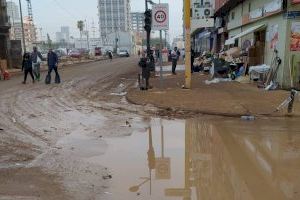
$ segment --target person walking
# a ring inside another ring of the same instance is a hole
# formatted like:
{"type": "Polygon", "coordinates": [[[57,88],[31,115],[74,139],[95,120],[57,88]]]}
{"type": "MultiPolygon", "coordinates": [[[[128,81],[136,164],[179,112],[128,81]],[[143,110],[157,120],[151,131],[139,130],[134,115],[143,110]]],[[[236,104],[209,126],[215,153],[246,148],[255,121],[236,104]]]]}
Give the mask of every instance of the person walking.
{"type": "Polygon", "coordinates": [[[177,63],[179,56],[178,56],[179,54],[178,49],[176,46],[172,52],[171,51],[172,66],[172,74],[175,75],[176,75],[176,71],[177,63]]]}
{"type": "Polygon", "coordinates": [[[110,61],[112,61],[113,57],[112,51],[109,51],[108,53],[110,61]]]}
{"type": "Polygon", "coordinates": [[[50,84],[51,82],[51,74],[54,69],[56,75],[55,78],[55,83],[59,84],[60,82],[60,76],[58,72],[58,57],[56,53],[51,49],[50,48],[47,56],[48,72],[46,79],[46,84],[50,84]]]}
{"type": "Polygon", "coordinates": [[[32,69],[32,62],[30,53],[25,53],[23,57],[22,67],[22,71],[24,71],[24,81],[21,83],[26,84],[26,82],[28,74],[29,73],[32,79],[33,84],[35,81],[32,69]]]}
{"type": "Polygon", "coordinates": [[[40,81],[40,64],[42,60],[43,62],[43,58],[41,54],[38,50],[37,47],[33,47],[33,52],[31,54],[31,58],[33,66],[33,72],[37,81],[40,81]]]}
{"type": "Polygon", "coordinates": [[[149,58],[147,58],[145,53],[142,53],[141,56],[139,63],[139,65],[142,69],[142,80],[140,80],[140,89],[143,90],[148,90],[149,88],[150,69],[147,65],[149,64],[148,59],[149,58]],[[141,83],[145,80],[145,85],[141,83]]]}
{"type": "Polygon", "coordinates": [[[195,72],[194,71],[194,63],[195,57],[195,53],[193,49],[191,49],[191,73],[195,72]]]}

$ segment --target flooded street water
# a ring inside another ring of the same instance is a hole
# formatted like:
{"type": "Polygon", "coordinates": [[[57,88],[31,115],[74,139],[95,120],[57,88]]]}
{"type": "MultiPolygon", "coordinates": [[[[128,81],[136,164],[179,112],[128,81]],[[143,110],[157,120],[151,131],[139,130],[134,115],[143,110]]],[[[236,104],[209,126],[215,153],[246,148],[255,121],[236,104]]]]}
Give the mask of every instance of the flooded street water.
{"type": "Polygon", "coordinates": [[[234,199],[265,200],[269,199],[276,200],[300,199],[300,136],[299,127],[294,121],[270,120],[266,119],[254,122],[244,122],[239,120],[221,119],[208,119],[202,118],[183,121],[170,121],[158,119],[149,120],[149,127],[142,131],[135,132],[130,136],[119,138],[104,139],[108,145],[105,155],[88,157],[90,162],[103,164],[111,170],[112,179],[110,181],[110,187],[105,190],[103,199],[111,200],[138,199],[181,199],[202,200],[215,199],[230,200],[234,199]]]}
{"type": "MultiPolygon", "coordinates": [[[[243,121],[238,118],[232,118],[205,116],[198,118],[183,120],[162,119],[158,117],[163,111],[151,105],[136,105],[129,103],[123,95],[126,87],[134,87],[136,79],[121,75],[119,66],[124,60],[116,60],[105,64],[101,67],[96,63],[87,68],[91,73],[86,77],[81,76],[83,68],[79,66],[63,73],[65,78],[64,83],[58,86],[33,85],[29,87],[18,84],[21,78],[17,76],[15,81],[7,84],[11,90],[1,90],[0,109],[0,200],[128,200],[172,200],[300,200],[300,129],[299,118],[257,118],[253,121],[243,121]]],[[[185,118],[194,114],[176,113],[171,109],[162,115],[171,118],[178,116],[185,118]]],[[[127,67],[133,67],[134,59],[127,63],[127,67]]]]}

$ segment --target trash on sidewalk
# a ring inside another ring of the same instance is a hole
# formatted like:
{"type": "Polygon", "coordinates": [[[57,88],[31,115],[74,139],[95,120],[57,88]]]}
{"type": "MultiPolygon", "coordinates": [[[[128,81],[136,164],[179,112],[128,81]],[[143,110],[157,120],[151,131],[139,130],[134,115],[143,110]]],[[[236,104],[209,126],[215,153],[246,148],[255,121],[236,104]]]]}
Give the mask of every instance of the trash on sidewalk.
{"type": "Polygon", "coordinates": [[[112,179],[112,175],[104,175],[106,176],[102,176],[102,177],[104,180],[111,179],[112,179]]]}
{"type": "Polygon", "coordinates": [[[292,99],[290,96],[282,102],[276,109],[277,112],[287,107],[292,100],[292,99]]]}
{"type": "Polygon", "coordinates": [[[126,92],[122,92],[120,93],[110,93],[110,95],[115,96],[124,96],[128,93],[126,92]]]}
{"type": "Polygon", "coordinates": [[[255,120],[255,116],[249,116],[251,115],[247,116],[241,116],[241,119],[245,121],[254,121],[255,120]]]}
{"type": "Polygon", "coordinates": [[[205,82],[206,85],[215,84],[222,82],[230,82],[233,80],[229,78],[215,78],[211,80],[209,80],[211,81],[207,80],[205,82]]]}
{"type": "Polygon", "coordinates": [[[278,83],[274,83],[272,80],[271,83],[264,89],[267,91],[272,90],[276,90],[278,87],[278,83]]]}
{"type": "Polygon", "coordinates": [[[253,80],[257,80],[261,79],[262,80],[266,80],[268,72],[270,71],[270,66],[269,66],[265,64],[262,65],[252,66],[249,68],[250,79],[253,80]]]}
{"type": "Polygon", "coordinates": [[[13,117],[11,118],[13,123],[16,123],[17,122],[15,118],[13,117]]]}
{"type": "Polygon", "coordinates": [[[2,78],[2,76],[4,80],[8,80],[10,79],[10,75],[8,71],[7,70],[7,60],[0,60],[0,81],[2,78]]]}

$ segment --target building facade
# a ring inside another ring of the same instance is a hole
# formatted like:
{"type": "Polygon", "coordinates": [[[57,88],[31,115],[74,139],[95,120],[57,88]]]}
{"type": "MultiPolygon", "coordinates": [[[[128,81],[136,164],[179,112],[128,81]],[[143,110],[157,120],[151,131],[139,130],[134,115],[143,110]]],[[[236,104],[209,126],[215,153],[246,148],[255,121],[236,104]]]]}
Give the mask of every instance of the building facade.
{"type": "Polygon", "coordinates": [[[25,42],[27,50],[33,49],[31,48],[36,45],[37,41],[37,32],[36,27],[32,20],[28,17],[25,17],[23,22],[24,28],[25,42]]]}
{"type": "Polygon", "coordinates": [[[60,32],[56,32],[56,42],[58,42],[69,43],[70,41],[70,28],[68,26],[65,26],[61,27],[61,28],[60,32]]]}
{"type": "Polygon", "coordinates": [[[108,41],[108,36],[114,33],[123,32],[130,32],[130,0],[98,0],[99,25],[100,35],[104,45],[113,45],[111,44],[105,44],[106,41],[108,41]]]}
{"type": "Polygon", "coordinates": [[[234,46],[238,47],[243,51],[248,53],[248,61],[249,65],[253,65],[266,64],[274,68],[272,64],[275,54],[275,50],[278,50],[278,55],[282,61],[277,73],[277,81],[282,88],[289,88],[293,87],[300,88],[300,10],[300,2],[292,0],[240,0],[236,1],[228,0],[221,3],[216,3],[217,7],[215,17],[220,19],[221,23],[217,30],[218,32],[219,44],[223,45],[227,48],[234,46]],[[255,52],[250,54],[248,50],[250,47],[255,49],[255,52]]]}
{"type": "Polygon", "coordinates": [[[20,20],[20,15],[19,11],[20,13],[19,7],[15,2],[11,1],[7,1],[7,15],[8,13],[10,23],[13,24],[15,22],[20,22],[21,18],[20,20]]]}
{"type": "Polygon", "coordinates": [[[9,21],[11,25],[10,34],[10,39],[13,40],[22,40],[22,29],[21,20],[19,12],[19,7],[16,3],[12,1],[8,1],[7,4],[7,13],[9,17],[9,21]]]}
{"type": "Polygon", "coordinates": [[[7,5],[5,0],[0,0],[0,40],[0,60],[6,60],[9,64],[10,62],[10,54],[9,50],[10,48],[9,31],[10,27],[9,18],[7,14],[7,5]]]}
{"type": "Polygon", "coordinates": [[[131,27],[133,32],[135,32],[142,33],[146,31],[144,29],[145,23],[144,19],[145,21],[144,13],[140,12],[135,12],[131,13],[131,27]]]}

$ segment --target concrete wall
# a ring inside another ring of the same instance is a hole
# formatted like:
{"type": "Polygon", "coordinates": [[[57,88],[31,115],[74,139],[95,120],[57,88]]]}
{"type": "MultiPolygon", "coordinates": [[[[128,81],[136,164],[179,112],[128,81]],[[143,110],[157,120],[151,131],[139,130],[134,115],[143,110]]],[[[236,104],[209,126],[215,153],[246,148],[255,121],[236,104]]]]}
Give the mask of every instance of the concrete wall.
{"type": "MultiPolygon", "coordinates": [[[[292,67],[295,71],[293,79],[293,86],[298,88],[296,89],[300,89],[299,81],[300,77],[300,52],[290,51],[290,47],[291,41],[290,43],[291,31],[291,26],[293,22],[300,22],[300,18],[296,18],[298,19],[291,19],[287,20],[286,39],[286,48],[284,64],[285,66],[282,76],[283,81],[283,85],[286,89],[287,88],[291,87],[291,83],[290,79],[291,75],[290,71],[290,67],[292,67]],[[290,64],[292,60],[293,57],[294,62],[290,64]]],[[[300,4],[296,5],[291,5],[289,2],[288,9],[290,11],[300,11],[300,4]]]]}
{"type": "MultiPolygon", "coordinates": [[[[300,62],[300,52],[290,52],[290,46],[291,26],[292,22],[300,21],[300,19],[286,19],[283,15],[283,13],[279,13],[271,16],[262,18],[254,22],[244,25],[242,25],[243,21],[242,19],[245,15],[249,14],[249,3],[251,3],[251,11],[262,7],[267,3],[272,2],[272,0],[248,0],[243,3],[239,5],[230,12],[228,28],[229,34],[229,38],[234,36],[241,32],[245,31],[251,27],[256,26],[262,24],[266,24],[266,38],[268,33],[273,25],[278,25],[279,41],[277,48],[279,55],[283,62],[279,69],[277,79],[280,84],[283,88],[289,88],[291,84],[290,77],[290,65],[289,63],[293,55],[294,61],[293,65],[295,70],[294,78],[295,80],[294,86],[295,85],[300,75],[300,64],[297,63],[300,62]],[[235,18],[233,21],[231,18],[231,14],[233,11],[235,14],[235,18]]],[[[274,55],[274,51],[270,47],[271,43],[266,39],[264,54],[264,63],[270,66],[274,55]]],[[[246,39],[251,41],[254,37],[254,33],[247,35],[239,40],[239,46],[241,46],[246,39]]],[[[291,5],[289,2],[288,9],[289,10],[300,11],[300,5],[291,5]]]]}

